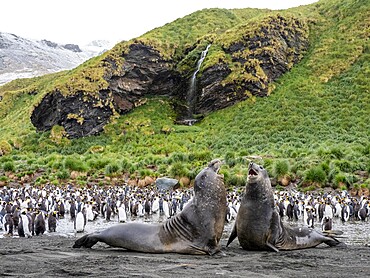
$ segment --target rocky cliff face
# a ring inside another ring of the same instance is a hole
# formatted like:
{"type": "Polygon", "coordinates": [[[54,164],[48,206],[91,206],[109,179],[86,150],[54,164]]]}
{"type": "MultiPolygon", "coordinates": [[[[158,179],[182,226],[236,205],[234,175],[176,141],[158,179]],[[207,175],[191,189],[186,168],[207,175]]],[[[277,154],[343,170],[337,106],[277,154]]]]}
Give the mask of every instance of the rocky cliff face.
{"type": "Polygon", "coordinates": [[[137,43],[136,43],[129,46],[129,50],[128,54],[124,56],[123,74],[119,76],[112,76],[109,81],[109,89],[112,93],[114,106],[117,111],[122,114],[128,112],[133,108],[139,104],[141,99],[147,95],[170,96],[175,94],[181,81],[179,74],[172,70],[173,64],[169,61],[164,60],[159,52],[152,47],[137,43]]]}
{"type": "MultiPolygon", "coordinates": [[[[121,114],[127,113],[144,102],[143,99],[148,95],[173,96],[178,89],[176,89],[181,83],[179,74],[172,70],[172,64],[162,58],[159,52],[152,47],[136,43],[129,46],[129,50],[127,54],[123,56],[124,61],[120,75],[112,75],[108,77],[109,84],[108,89],[101,90],[95,95],[79,93],[66,96],[57,91],[48,94],[34,110],[32,114],[31,121],[36,128],[41,131],[50,130],[52,126],[57,124],[63,126],[70,138],[74,138],[96,134],[102,131],[105,125],[113,114],[114,110],[121,114]]],[[[113,67],[114,65],[108,60],[104,61],[113,67]]]]}
{"type": "Polygon", "coordinates": [[[76,138],[86,136],[95,135],[102,131],[104,126],[113,114],[113,109],[108,105],[111,101],[109,92],[99,92],[98,96],[85,95],[81,93],[66,97],[57,91],[44,97],[37,109],[34,110],[31,117],[31,121],[36,128],[41,131],[49,130],[55,125],[63,126],[71,138],[76,138]]]}
{"type": "Polygon", "coordinates": [[[224,48],[225,53],[233,58],[231,64],[217,64],[205,70],[199,80],[198,100],[196,104],[196,110],[200,115],[224,108],[246,99],[253,95],[263,97],[268,95],[271,88],[269,84],[288,71],[295,64],[299,61],[308,46],[308,36],[307,38],[308,27],[298,20],[290,19],[289,21],[283,17],[279,16],[269,18],[266,25],[261,26],[258,31],[244,37],[241,40],[233,42],[230,46],[224,48]],[[227,78],[230,74],[237,73],[237,78],[227,78]]]}
{"type": "MultiPolygon", "coordinates": [[[[139,42],[135,42],[128,46],[128,51],[125,51],[121,58],[123,62],[116,74],[109,74],[104,77],[109,84],[107,89],[102,89],[93,97],[88,94],[79,93],[65,96],[56,91],[49,94],[43,100],[34,110],[32,117],[32,123],[40,130],[49,130],[55,124],[62,125],[71,138],[95,134],[101,131],[111,115],[116,111],[121,114],[127,113],[142,103],[144,98],[149,95],[166,96],[176,99],[179,103],[186,103],[186,91],[189,86],[188,79],[175,70],[176,63],[170,59],[164,59],[159,50],[139,42]]],[[[270,84],[297,63],[308,46],[308,27],[297,19],[286,19],[280,16],[276,16],[267,19],[266,23],[254,28],[253,32],[241,30],[240,38],[227,45],[216,41],[211,44],[219,44],[226,57],[231,57],[231,61],[217,60],[204,69],[197,82],[195,109],[195,114],[204,114],[227,107],[252,96],[267,96],[271,90],[270,84]]],[[[106,64],[113,68],[118,66],[107,58],[106,64]]]]}

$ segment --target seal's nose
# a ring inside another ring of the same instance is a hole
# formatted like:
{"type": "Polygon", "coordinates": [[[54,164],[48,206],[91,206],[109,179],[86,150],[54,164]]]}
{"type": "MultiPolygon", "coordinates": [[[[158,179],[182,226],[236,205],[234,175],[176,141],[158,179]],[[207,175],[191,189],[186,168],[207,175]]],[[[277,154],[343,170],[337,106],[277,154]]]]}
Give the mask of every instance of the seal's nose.
{"type": "Polygon", "coordinates": [[[252,161],[249,163],[249,167],[252,167],[254,164],[252,161]]]}

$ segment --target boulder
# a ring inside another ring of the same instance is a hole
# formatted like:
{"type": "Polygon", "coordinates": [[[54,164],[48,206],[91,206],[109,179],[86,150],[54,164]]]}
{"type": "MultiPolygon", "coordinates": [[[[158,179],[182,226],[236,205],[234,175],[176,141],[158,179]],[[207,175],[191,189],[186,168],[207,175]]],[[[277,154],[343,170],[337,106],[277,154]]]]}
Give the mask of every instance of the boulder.
{"type": "Polygon", "coordinates": [[[155,183],[158,190],[161,191],[165,191],[173,189],[178,183],[179,181],[176,179],[165,177],[160,177],[162,178],[157,178],[155,183]]]}

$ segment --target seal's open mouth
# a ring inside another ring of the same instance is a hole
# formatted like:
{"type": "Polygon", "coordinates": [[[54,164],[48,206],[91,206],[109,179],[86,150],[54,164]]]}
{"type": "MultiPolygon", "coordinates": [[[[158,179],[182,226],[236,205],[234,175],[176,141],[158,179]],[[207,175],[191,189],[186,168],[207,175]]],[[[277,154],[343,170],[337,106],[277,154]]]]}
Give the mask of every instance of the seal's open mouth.
{"type": "Polygon", "coordinates": [[[249,168],[248,176],[257,176],[258,174],[255,170],[251,168],[250,170],[249,168]]]}

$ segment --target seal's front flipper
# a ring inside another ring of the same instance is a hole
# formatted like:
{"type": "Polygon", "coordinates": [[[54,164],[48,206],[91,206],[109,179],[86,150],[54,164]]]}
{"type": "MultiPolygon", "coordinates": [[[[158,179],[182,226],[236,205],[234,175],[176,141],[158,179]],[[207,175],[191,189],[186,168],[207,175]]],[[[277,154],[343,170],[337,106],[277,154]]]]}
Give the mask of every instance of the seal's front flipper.
{"type": "Polygon", "coordinates": [[[213,246],[215,247],[209,247],[207,251],[208,254],[212,256],[214,256],[214,255],[219,253],[222,252],[218,246],[213,246]]]}
{"type": "Polygon", "coordinates": [[[216,257],[225,257],[228,255],[226,253],[221,250],[218,250],[218,251],[212,254],[209,254],[216,257]]]}
{"type": "Polygon", "coordinates": [[[85,235],[77,240],[76,239],[74,246],[73,244],[73,248],[82,248],[80,247],[90,248],[98,242],[98,240],[97,238],[93,236],[88,234],[89,235],[85,235]]]}
{"type": "Polygon", "coordinates": [[[330,237],[341,237],[339,236],[343,235],[343,231],[337,230],[326,230],[321,232],[323,233],[323,234],[330,237]]]}
{"type": "Polygon", "coordinates": [[[237,233],[236,224],[235,224],[231,233],[229,237],[228,241],[226,245],[226,247],[237,237],[237,233]]]}
{"type": "Polygon", "coordinates": [[[271,250],[275,252],[279,252],[279,248],[278,250],[275,246],[268,242],[266,242],[266,246],[271,249],[271,250]]]}
{"type": "Polygon", "coordinates": [[[331,247],[336,247],[345,248],[348,246],[345,243],[340,241],[333,237],[327,237],[328,239],[324,241],[324,243],[331,247]]]}

